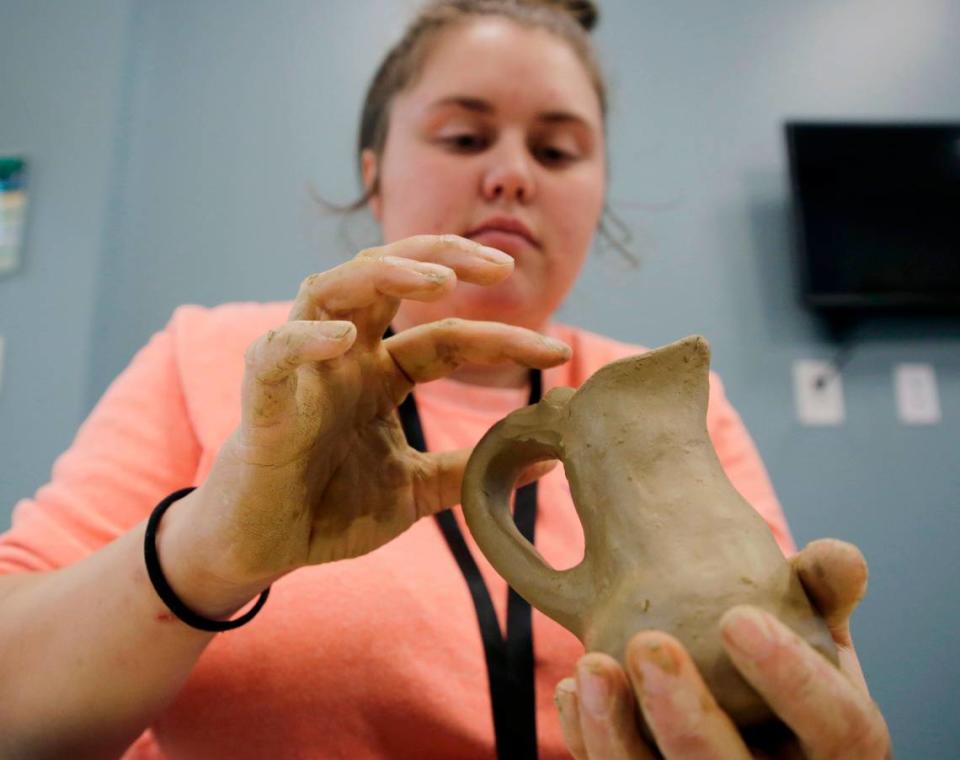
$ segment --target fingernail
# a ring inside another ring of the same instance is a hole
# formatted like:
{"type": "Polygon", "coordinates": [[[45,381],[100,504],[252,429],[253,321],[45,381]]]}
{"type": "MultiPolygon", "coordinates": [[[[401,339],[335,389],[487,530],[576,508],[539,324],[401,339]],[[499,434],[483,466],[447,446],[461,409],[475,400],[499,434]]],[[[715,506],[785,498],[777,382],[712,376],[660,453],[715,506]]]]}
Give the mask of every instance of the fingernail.
{"type": "Polygon", "coordinates": [[[559,707],[562,700],[568,698],[576,694],[576,681],[572,678],[564,678],[558,683],[554,694],[555,702],[559,707]]]}
{"type": "Polygon", "coordinates": [[[439,281],[447,279],[451,273],[449,268],[444,266],[428,262],[423,262],[392,256],[383,256],[382,262],[405,269],[433,281],[439,281]]]}
{"type": "Polygon", "coordinates": [[[571,348],[566,344],[559,340],[545,336],[544,340],[545,344],[551,349],[559,353],[567,354],[571,354],[571,348]]]}
{"type": "Polygon", "coordinates": [[[663,646],[657,643],[651,643],[644,646],[641,651],[635,654],[634,664],[641,678],[643,692],[652,695],[659,695],[664,694],[672,690],[676,681],[675,677],[679,671],[679,665],[669,651],[663,646]]]}
{"type": "Polygon", "coordinates": [[[326,337],[333,340],[338,340],[343,338],[353,331],[354,325],[349,322],[335,322],[326,324],[326,337]]]}
{"type": "Polygon", "coordinates": [[[506,265],[515,263],[513,257],[497,249],[485,246],[479,246],[477,250],[483,257],[492,263],[499,265],[506,265]]]}
{"type": "Polygon", "coordinates": [[[577,694],[580,706],[587,712],[596,717],[604,717],[608,714],[610,706],[610,690],[606,680],[601,673],[594,671],[587,664],[580,664],[578,668],[578,682],[577,694]]]}
{"type": "Polygon", "coordinates": [[[724,639],[734,648],[744,655],[752,659],[762,659],[770,655],[776,644],[776,638],[764,613],[750,608],[736,608],[726,614],[721,623],[721,632],[724,639]]]}
{"type": "Polygon", "coordinates": [[[647,651],[636,655],[636,666],[641,684],[640,698],[643,710],[651,724],[671,735],[680,736],[694,736],[698,734],[705,707],[703,695],[688,678],[680,677],[680,663],[663,647],[647,646],[647,651]]]}

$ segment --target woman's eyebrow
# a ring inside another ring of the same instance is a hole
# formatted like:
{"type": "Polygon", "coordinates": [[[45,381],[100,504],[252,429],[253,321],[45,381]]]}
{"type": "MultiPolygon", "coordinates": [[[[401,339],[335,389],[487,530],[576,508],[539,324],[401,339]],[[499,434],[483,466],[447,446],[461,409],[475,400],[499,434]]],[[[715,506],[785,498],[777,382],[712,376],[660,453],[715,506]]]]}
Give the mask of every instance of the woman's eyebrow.
{"type": "Polygon", "coordinates": [[[480,98],[465,96],[454,95],[441,98],[435,101],[428,106],[429,110],[433,110],[451,105],[460,107],[470,111],[489,114],[495,112],[494,106],[490,103],[480,98]]]}
{"type": "MultiPolygon", "coordinates": [[[[458,95],[451,95],[439,99],[428,105],[428,111],[450,106],[456,106],[472,112],[486,114],[494,114],[496,110],[495,106],[488,101],[477,97],[458,95]]],[[[587,127],[592,127],[590,120],[574,112],[561,110],[553,110],[538,113],[535,120],[551,124],[577,124],[587,127]]]]}
{"type": "Polygon", "coordinates": [[[577,124],[589,127],[592,124],[584,117],[572,112],[562,111],[549,111],[538,114],[537,119],[544,122],[554,124],[577,124]]]}

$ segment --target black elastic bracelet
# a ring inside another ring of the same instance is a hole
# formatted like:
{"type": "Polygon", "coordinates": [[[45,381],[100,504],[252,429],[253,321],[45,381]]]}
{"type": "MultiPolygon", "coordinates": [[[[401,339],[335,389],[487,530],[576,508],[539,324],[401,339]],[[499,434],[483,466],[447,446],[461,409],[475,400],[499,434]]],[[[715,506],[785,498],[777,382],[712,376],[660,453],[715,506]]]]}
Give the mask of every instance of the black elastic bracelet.
{"type": "Polygon", "coordinates": [[[253,608],[238,619],[225,621],[216,621],[205,618],[190,610],[176,595],[167,581],[160,566],[156,545],[156,532],[162,515],[174,502],[192,492],[195,488],[191,487],[179,490],[169,495],[155,507],[147,524],[144,545],[144,554],[147,571],[154,588],[161,599],[176,617],[193,628],[209,632],[220,632],[235,629],[249,622],[260,610],[268,598],[270,587],[264,590],[253,608]]]}

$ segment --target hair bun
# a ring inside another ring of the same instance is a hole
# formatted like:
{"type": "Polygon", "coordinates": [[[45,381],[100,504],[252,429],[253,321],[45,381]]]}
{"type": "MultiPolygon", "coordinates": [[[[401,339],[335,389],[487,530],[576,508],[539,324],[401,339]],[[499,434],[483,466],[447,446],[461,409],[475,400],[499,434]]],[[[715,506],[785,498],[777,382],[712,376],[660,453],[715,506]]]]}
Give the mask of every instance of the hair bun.
{"type": "Polygon", "coordinates": [[[592,0],[548,0],[548,4],[552,5],[569,14],[588,32],[592,31],[597,25],[599,18],[599,11],[596,3],[592,0]]]}

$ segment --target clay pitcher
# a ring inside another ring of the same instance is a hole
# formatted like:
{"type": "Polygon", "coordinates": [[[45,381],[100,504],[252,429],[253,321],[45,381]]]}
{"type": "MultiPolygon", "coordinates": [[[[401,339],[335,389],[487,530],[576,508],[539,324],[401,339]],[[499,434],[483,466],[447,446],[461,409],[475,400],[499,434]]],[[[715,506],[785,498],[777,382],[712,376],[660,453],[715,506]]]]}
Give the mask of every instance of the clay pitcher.
{"type": "Polygon", "coordinates": [[[642,355],[607,364],[577,389],[554,388],[537,404],[512,413],[487,432],[471,456],[463,484],[462,503],[469,530],[494,567],[521,596],[576,635],[588,651],[605,651],[623,664],[627,641],[636,633],[648,628],[669,632],[685,645],[722,708],[742,727],[756,725],[774,717],[764,702],[738,673],[722,648],[718,622],[725,610],[742,603],[759,606],[782,620],[836,665],[836,650],[823,620],[814,612],[797,577],[778,547],[766,523],[729,483],[707,433],[709,346],[703,337],[693,336],[642,355]],[[577,566],[564,571],[553,570],[520,534],[511,518],[509,499],[519,474],[532,463],[549,459],[562,460],[585,537],[585,556],[577,566]]]}

